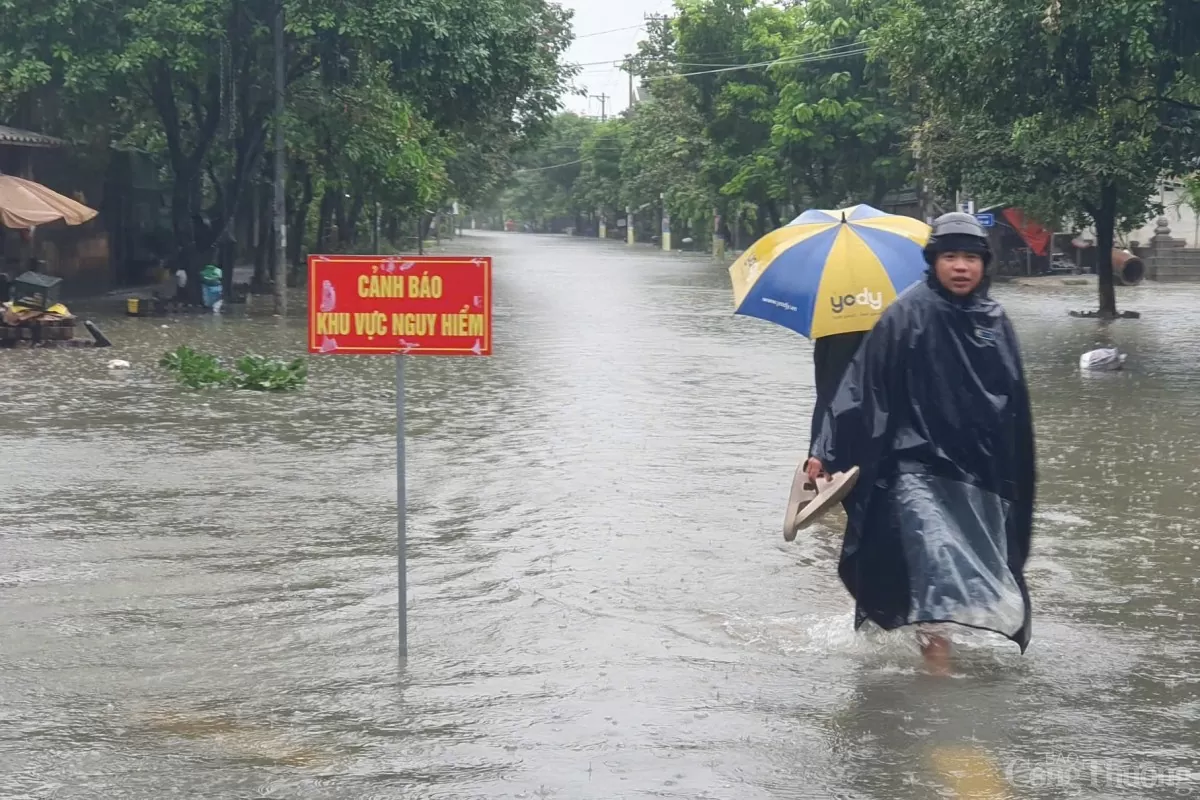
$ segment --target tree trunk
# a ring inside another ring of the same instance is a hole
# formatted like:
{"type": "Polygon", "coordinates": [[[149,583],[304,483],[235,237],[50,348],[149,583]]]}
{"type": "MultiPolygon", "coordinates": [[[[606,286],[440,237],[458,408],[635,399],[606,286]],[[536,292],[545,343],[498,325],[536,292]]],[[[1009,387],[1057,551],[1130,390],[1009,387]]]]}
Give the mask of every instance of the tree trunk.
{"type": "Polygon", "coordinates": [[[872,206],[881,210],[885,199],[889,191],[889,186],[886,177],[881,175],[876,177],[872,194],[872,206]]]}
{"type": "Polygon", "coordinates": [[[271,215],[272,209],[270,192],[262,191],[260,183],[260,190],[256,192],[254,213],[255,217],[255,255],[254,259],[255,269],[253,285],[255,291],[260,292],[266,290],[269,273],[269,255],[271,251],[272,234],[271,215]]]}
{"type": "Polygon", "coordinates": [[[317,234],[316,239],[316,252],[327,255],[331,249],[329,245],[330,239],[330,230],[333,213],[333,203],[336,190],[327,184],[324,189],[319,209],[317,234]]]}
{"type": "Polygon", "coordinates": [[[312,175],[304,162],[298,162],[297,167],[301,177],[301,195],[294,210],[288,236],[289,263],[298,269],[301,263],[309,213],[314,194],[312,175]]]}
{"type": "Polygon", "coordinates": [[[240,204],[236,223],[233,229],[237,243],[234,256],[234,264],[243,263],[253,264],[256,255],[254,229],[258,215],[258,194],[256,185],[252,183],[246,190],[244,199],[240,204]]]}
{"type": "Polygon", "coordinates": [[[768,203],[767,208],[770,219],[772,223],[773,229],[777,229],[783,226],[778,204],[776,201],[773,200],[768,203]]]}
{"type": "Polygon", "coordinates": [[[358,233],[358,226],[365,200],[365,196],[360,192],[354,196],[346,221],[346,228],[342,233],[342,241],[343,249],[352,247],[357,243],[358,233]]]}
{"type": "Polygon", "coordinates": [[[757,211],[755,224],[756,230],[756,237],[761,238],[769,232],[769,216],[766,205],[761,202],[757,204],[757,211]]]}
{"type": "Polygon", "coordinates": [[[199,254],[208,244],[198,241],[198,234],[203,226],[198,221],[201,170],[218,128],[221,117],[219,77],[215,74],[210,75],[204,90],[189,85],[191,105],[197,127],[191,152],[186,151],[176,95],[175,78],[165,61],[158,61],[150,69],[148,77],[150,98],[162,122],[172,174],[171,217],[176,249],[174,262],[185,269],[189,275],[188,292],[195,303],[200,300],[199,269],[199,254]]]}
{"type": "Polygon", "coordinates": [[[339,248],[346,239],[347,218],[346,214],[344,190],[339,185],[333,198],[334,217],[336,221],[337,233],[333,240],[339,248]]]}
{"type": "Polygon", "coordinates": [[[191,190],[184,177],[176,175],[173,182],[171,200],[171,217],[175,248],[175,255],[172,260],[176,269],[183,268],[188,276],[188,284],[187,295],[191,301],[197,298],[198,276],[199,272],[191,212],[191,190]]]}
{"type": "MultiPolygon", "coordinates": [[[[252,122],[235,143],[235,161],[232,175],[223,194],[223,201],[220,220],[216,226],[218,241],[223,243],[233,239],[236,229],[236,221],[241,213],[246,187],[252,176],[258,169],[266,134],[266,120],[252,122]]],[[[231,263],[221,263],[225,298],[232,297],[236,249],[230,248],[223,253],[222,260],[230,259],[231,263]]]]}
{"type": "Polygon", "coordinates": [[[1114,182],[1108,182],[1101,188],[1100,205],[1095,219],[1098,247],[1096,266],[1098,278],[1099,300],[1099,313],[1101,317],[1111,319],[1117,316],[1112,258],[1115,229],[1115,223],[1118,195],[1118,188],[1114,182]]]}

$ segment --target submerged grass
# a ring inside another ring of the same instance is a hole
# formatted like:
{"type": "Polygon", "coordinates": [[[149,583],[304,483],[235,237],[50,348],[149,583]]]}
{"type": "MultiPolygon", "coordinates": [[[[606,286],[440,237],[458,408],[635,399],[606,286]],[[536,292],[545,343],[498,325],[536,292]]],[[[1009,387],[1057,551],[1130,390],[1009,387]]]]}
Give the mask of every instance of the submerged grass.
{"type": "Polygon", "coordinates": [[[182,346],[165,354],[160,361],[160,366],[176,374],[181,384],[192,389],[225,388],[275,392],[293,390],[305,385],[307,378],[307,362],[301,357],[288,362],[248,353],[235,361],[232,369],[226,369],[215,355],[199,352],[188,346],[182,346]]]}

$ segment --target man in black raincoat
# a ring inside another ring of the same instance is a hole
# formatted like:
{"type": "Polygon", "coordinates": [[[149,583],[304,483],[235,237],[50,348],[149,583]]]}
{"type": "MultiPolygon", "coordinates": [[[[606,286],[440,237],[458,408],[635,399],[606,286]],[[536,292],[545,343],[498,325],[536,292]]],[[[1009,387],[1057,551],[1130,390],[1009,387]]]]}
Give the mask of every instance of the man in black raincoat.
{"type": "MultiPolygon", "coordinates": [[[[985,272],[991,256],[985,232],[972,216],[955,212],[936,219],[924,256],[930,267],[926,281],[907,290],[885,311],[858,351],[825,415],[809,467],[810,476],[860,466],[860,475],[852,493],[839,568],[840,577],[856,602],[856,629],[868,619],[887,630],[915,624],[953,623],[1000,633],[1026,650],[1030,637],[1030,602],[1023,574],[1031,537],[1036,477],[1031,409],[1017,339],[1003,308],[989,297],[985,272]]],[[[948,668],[949,642],[926,626],[920,636],[925,657],[938,672],[948,668]]]]}

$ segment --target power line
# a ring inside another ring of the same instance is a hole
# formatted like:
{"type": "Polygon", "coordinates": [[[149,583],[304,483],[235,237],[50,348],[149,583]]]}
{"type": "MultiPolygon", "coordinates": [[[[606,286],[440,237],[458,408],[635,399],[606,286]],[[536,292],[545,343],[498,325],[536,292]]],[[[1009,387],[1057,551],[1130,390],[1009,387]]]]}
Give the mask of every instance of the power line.
{"type": "Polygon", "coordinates": [[[634,25],[624,27],[605,30],[584,34],[574,37],[575,40],[589,38],[616,32],[639,29],[643,29],[645,25],[634,25]]]}
{"type": "Polygon", "coordinates": [[[585,158],[563,163],[541,167],[518,169],[520,170],[514,170],[512,174],[518,174],[530,172],[538,172],[582,163],[590,159],[585,158]]]}
{"type": "Polygon", "coordinates": [[[673,73],[642,78],[646,81],[662,80],[673,78],[715,74],[778,65],[786,65],[822,62],[848,56],[862,55],[868,52],[869,48],[864,46],[859,50],[850,50],[822,55],[813,54],[800,56],[787,57],[749,64],[730,66],[716,69],[679,73],[673,73]]]}
{"type": "MultiPolygon", "coordinates": [[[[639,62],[645,64],[667,64],[684,67],[702,67],[725,68],[753,66],[745,63],[720,63],[679,61],[669,57],[663,58],[655,58],[635,56],[621,58],[603,61],[573,63],[572,66],[582,67],[591,66],[608,66],[623,70],[625,65],[631,62],[639,62]]],[[[871,43],[867,40],[840,45],[804,54],[797,54],[790,56],[781,56],[780,59],[800,58],[866,47],[871,43]]],[[[722,54],[707,54],[708,56],[731,55],[740,55],[741,53],[734,52],[722,54]]],[[[705,54],[694,54],[703,58],[705,54]]]]}
{"type": "MultiPolygon", "coordinates": [[[[657,60],[643,60],[638,63],[646,65],[658,64],[679,67],[734,67],[745,66],[741,64],[700,62],[690,62],[676,61],[672,59],[659,59],[657,60]]],[[[594,62],[608,67],[604,69],[595,69],[583,70],[578,74],[585,75],[591,75],[608,74],[614,71],[625,72],[629,61],[594,62]]],[[[573,66],[585,66],[577,64],[573,66]]]]}
{"type": "MultiPolygon", "coordinates": [[[[742,50],[726,51],[719,52],[715,51],[695,52],[688,52],[688,57],[709,59],[732,58],[745,55],[746,51],[742,50]]],[[[816,52],[823,52],[846,48],[852,48],[871,44],[872,40],[867,35],[875,31],[863,31],[864,38],[857,41],[824,49],[816,52]]],[[[638,59],[652,61],[672,61],[671,57],[659,58],[643,57],[639,55],[627,56],[620,59],[616,59],[612,62],[597,62],[601,63],[608,63],[623,62],[633,59],[638,59]]]]}

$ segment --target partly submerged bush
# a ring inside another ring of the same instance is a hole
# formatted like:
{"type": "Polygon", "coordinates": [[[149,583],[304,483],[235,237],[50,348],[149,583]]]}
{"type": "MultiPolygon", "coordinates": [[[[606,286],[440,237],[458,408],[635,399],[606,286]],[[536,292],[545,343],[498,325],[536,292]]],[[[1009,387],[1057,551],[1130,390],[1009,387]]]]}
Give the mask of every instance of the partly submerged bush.
{"type": "Polygon", "coordinates": [[[179,380],[183,385],[193,389],[201,389],[227,385],[232,377],[230,372],[222,368],[215,356],[198,352],[188,346],[182,346],[177,349],[164,355],[159,364],[169,371],[176,372],[179,380]]]}
{"type": "Polygon", "coordinates": [[[278,360],[256,355],[245,355],[235,363],[236,370],[231,377],[231,382],[234,388],[264,391],[283,391],[301,387],[307,380],[307,362],[301,357],[286,363],[278,360]]]}
{"type": "Polygon", "coordinates": [[[307,362],[302,358],[296,358],[290,362],[254,355],[246,355],[236,361],[232,370],[224,368],[216,357],[210,354],[198,352],[187,346],[182,346],[173,351],[166,353],[159,362],[162,367],[177,374],[179,380],[183,385],[193,389],[221,387],[262,391],[285,391],[298,388],[307,382],[307,362]]]}

